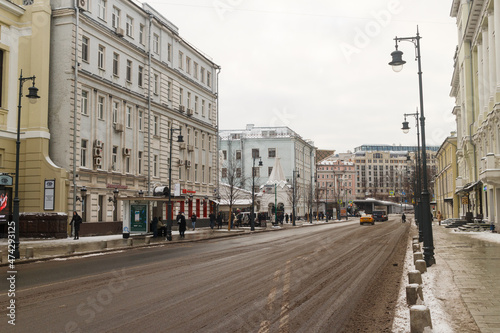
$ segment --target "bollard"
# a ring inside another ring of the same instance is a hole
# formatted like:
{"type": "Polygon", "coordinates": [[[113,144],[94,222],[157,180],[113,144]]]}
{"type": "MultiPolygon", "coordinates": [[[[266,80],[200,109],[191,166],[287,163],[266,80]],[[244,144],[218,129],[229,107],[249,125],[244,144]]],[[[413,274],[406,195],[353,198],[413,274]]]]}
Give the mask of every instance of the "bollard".
{"type": "Polygon", "coordinates": [[[410,307],[410,333],[416,333],[431,332],[432,326],[430,311],[428,307],[424,305],[414,305],[410,307]]]}
{"type": "Polygon", "coordinates": [[[414,283],[415,284],[410,284],[406,286],[406,289],[407,303],[409,306],[413,305],[422,304],[423,302],[423,295],[422,286],[414,283]]]}
{"type": "Polygon", "coordinates": [[[146,236],[145,239],[145,244],[148,245],[151,243],[151,236],[146,236]]]}
{"type": "Polygon", "coordinates": [[[33,258],[34,256],[34,251],[33,247],[27,247],[26,250],[26,258],[33,258]]]}
{"type": "Polygon", "coordinates": [[[412,270],[408,272],[408,276],[409,284],[422,284],[422,280],[421,273],[419,270],[412,270]]]}
{"type": "Polygon", "coordinates": [[[419,260],[423,260],[423,253],[421,252],[414,252],[413,257],[414,265],[416,261],[419,260]]]}
{"type": "Polygon", "coordinates": [[[426,264],[425,260],[416,260],[415,264],[415,268],[421,272],[422,274],[426,272],[427,271],[426,264]]]}
{"type": "Polygon", "coordinates": [[[420,244],[416,243],[414,243],[412,244],[413,248],[413,252],[420,252],[420,244]]]}
{"type": "Polygon", "coordinates": [[[74,253],[75,251],[75,244],[68,244],[67,251],[68,254],[74,253]]]}
{"type": "Polygon", "coordinates": [[[101,241],[99,246],[101,250],[102,249],[106,249],[107,247],[107,241],[103,241],[105,240],[101,241]]]}
{"type": "Polygon", "coordinates": [[[133,239],[132,238],[128,238],[127,241],[127,245],[129,246],[133,246],[133,239]]]}

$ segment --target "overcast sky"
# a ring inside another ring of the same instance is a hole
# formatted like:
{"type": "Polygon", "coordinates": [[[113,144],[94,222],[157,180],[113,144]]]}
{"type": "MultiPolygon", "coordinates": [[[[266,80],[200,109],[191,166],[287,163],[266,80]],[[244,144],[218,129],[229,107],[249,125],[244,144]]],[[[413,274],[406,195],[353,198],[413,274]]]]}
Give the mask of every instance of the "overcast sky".
{"type": "Polygon", "coordinates": [[[249,122],[259,126],[287,126],[306,139],[311,139],[319,149],[333,149],[341,153],[363,144],[416,145],[415,118],[408,119],[412,130],[406,136],[401,130],[404,113],[414,113],[419,105],[417,65],[414,45],[410,42],[401,42],[399,46],[407,63],[402,72],[394,73],[388,63],[391,59],[390,54],[394,49],[394,37],[411,37],[416,35],[418,25],[420,34],[427,144],[439,146],[455,127],[452,111],[455,99],[449,97],[457,35],[455,20],[449,16],[452,0],[359,0],[355,1],[325,0],[153,0],[146,1],[177,26],[182,37],[209,56],[222,68],[219,79],[220,129],[243,129],[249,122]]]}

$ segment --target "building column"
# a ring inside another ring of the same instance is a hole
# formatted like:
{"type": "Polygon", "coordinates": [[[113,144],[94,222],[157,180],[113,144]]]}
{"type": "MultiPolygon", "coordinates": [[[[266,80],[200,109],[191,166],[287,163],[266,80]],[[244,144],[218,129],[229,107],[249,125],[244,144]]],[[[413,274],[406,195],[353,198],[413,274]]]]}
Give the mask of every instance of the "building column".
{"type": "Polygon", "coordinates": [[[491,191],[490,200],[490,213],[491,211],[490,217],[490,221],[494,221],[496,225],[497,231],[500,226],[500,218],[499,220],[500,212],[500,187],[493,187],[495,188],[491,191]]]}
{"type": "Polygon", "coordinates": [[[495,102],[496,84],[496,55],[497,53],[495,47],[496,45],[494,31],[495,31],[494,12],[493,10],[488,10],[488,31],[491,32],[488,36],[489,40],[489,53],[488,51],[489,59],[489,90],[490,94],[489,99],[489,104],[493,106],[495,102]]]}
{"type": "MultiPolygon", "coordinates": [[[[500,32],[500,6],[498,3],[494,5],[494,27],[496,27],[500,32]]],[[[496,84],[496,90],[499,94],[500,92],[500,65],[496,66],[495,70],[496,84]]],[[[500,55],[500,33],[495,33],[495,53],[496,55],[500,55]]]]}
{"type": "Polygon", "coordinates": [[[482,107],[480,111],[482,113],[487,114],[488,110],[489,100],[490,95],[489,88],[490,81],[489,78],[490,77],[489,72],[489,42],[488,29],[485,25],[482,28],[482,50],[483,62],[482,60],[483,69],[482,76],[479,76],[479,83],[483,85],[483,102],[482,107]]]}
{"type": "MultiPolygon", "coordinates": [[[[484,104],[484,86],[483,81],[484,83],[483,74],[483,60],[484,62],[483,56],[484,52],[483,51],[483,47],[484,41],[482,40],[478,40],[477,43],[477,60],[478,82],[478,92],[479,108],[480,112],[482,112],[484,104]]],[[[471,123],[475,121],[475,119],[470,119],[471,123]]]]}

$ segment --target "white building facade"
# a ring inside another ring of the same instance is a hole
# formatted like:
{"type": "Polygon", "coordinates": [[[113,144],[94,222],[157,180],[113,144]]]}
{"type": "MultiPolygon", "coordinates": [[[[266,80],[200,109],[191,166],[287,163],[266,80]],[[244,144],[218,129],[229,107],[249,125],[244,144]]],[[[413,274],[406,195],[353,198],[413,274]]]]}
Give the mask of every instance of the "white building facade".
{"type": "Polygon", "coordinates": [[[500,75],[500,33],[495,31],[500,28],[500,0],[466,2],[454,0],[451,7],[451,16],[456,18],[458,39],[452,82],[451,96],[455,98],[455,107],[452,113],[456,116],[457,128],[457,152],[458,174],[456,182],[456,191],[459,195],[461,204],[460,211],[460,216],[478,217],[497,225],[500,221],[500,75]]]}
{"type": "Polygon", "coordinates": [[[219,131],[220,141],[219,148],[222,156],[221,175],[221,181],[225,183],[225,171],[229,161],[235,162],[236,167],[241,169],[236,173],[243,179],[243,187],[250,190],[255,181],[255,192],[259,191],[260,186],[268,181],[274,166],[276,158],[280,158],[280,162],[285,176],[289,184],[293,183],[294,175],[297,184],[296,215],[299,217],[311,212],[313,197],[315,173],[315,162],[316,148],[312,141],[304,139],[288,127],[259,127],[249,124],[242,130],[223,130],[219,131]],[[255,180],[252,179],[252,169],[254,165],[255,180]],[[262,167],[258,166],[261,159],[262,167]]]}
{"type": "Polygon", "coordinates": [[[122,220],[123,211],[112,202],[113,191],[117,189],[120,196],[136,196],[140,190],[148,196],[156,186],[164,186],[169,184],[169,165],[172,169],[171,192],[175,186],[182,193],[193,195],[185,204],[189,206],[189,213],[196,212],[198,216],[205,217],[208,199],[213,199],[217,181],[217,84],[220,67],[181,37],[177,27],[147,4],[140,6],[129,0],[115,0],[78,1],[77,11],[72,0],[52,2],[53,20],[51,34],[51,73],[49,125],[52,133],[50,148],[52,160],[70,172],[68,207],[82,212],[86,221],[101,222],[122,220]],[[76,197],[80,195],[83,186],[87,191],[82,206],[76,204],[76,197]],[[177,143],[177,137],[182,134],[185,142],[177,143]]]}

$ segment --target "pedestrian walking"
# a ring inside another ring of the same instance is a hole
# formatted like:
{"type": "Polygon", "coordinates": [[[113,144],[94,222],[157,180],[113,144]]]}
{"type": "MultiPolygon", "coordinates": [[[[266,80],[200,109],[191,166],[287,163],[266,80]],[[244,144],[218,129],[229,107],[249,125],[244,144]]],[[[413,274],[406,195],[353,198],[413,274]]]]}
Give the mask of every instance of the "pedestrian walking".
{"type": "Polygon", "coordinates": [[[194,212],[191,217],[192,228],[193,232],[195,230],[195,226],[197,218],[196,214],[194,212]]]}
{"type": "Polygon", "coordinates": [[[213,229],[216,223],[216,218],[214,213],[211,213],[209,215],[210,227],[213,231],[213,229]]]}
{"type": "Polygon", "coordinates": [[[440,211],[437,212],[437,217],[439,224],[440,226],[441,224],[442,219],[443,221],[443,217],[440,211]]]}
{"type": "Polygon", "coordinates": [[[157,238],[158,234],[158,218],[155,216],[154,215],[152,222],[152,228],[153,234],[153,238],[157,238]]]}
{"type": "Polygon", "coordinates": [[[166,227],[161,218],[159,216],[158,221],[157,228],[158,236],[160,236],[160,237],[164,235],[166,236],[166,227]]]}
{"type": "Polygon", "coordinates": [[[82,219],[76,211],[74,211],[73,214],[72,221],[71,219],[70,225],[73,225],[74,229],[74,240],[75,240],[79,239],[79,235],[80,225],[82,223],[82,219]]]}
{"type": "Polygon", "coordinates": [[[222,229],[223,221],[223,217],[221,212],[219,212],[217,218],[217,223],[218,229],[222,229]]]}
{"type": "Polygon", "coordinates": [[[403,212],[402,217],[402,223],[405,223],[406,221],[406,216],[403,212]]]}
{"type": "Polygon", "coordinates": [[[179,227],[180,238],[184,238],[185,237],[186,225],[186,220],[183,212],[179,212],[179,213],[176,218],[177,223],[179,227]]]}

